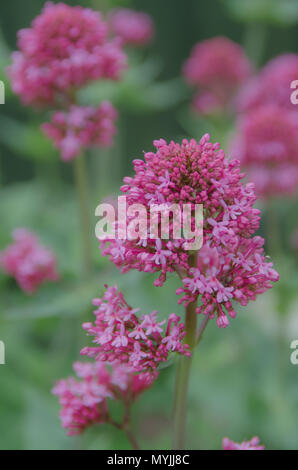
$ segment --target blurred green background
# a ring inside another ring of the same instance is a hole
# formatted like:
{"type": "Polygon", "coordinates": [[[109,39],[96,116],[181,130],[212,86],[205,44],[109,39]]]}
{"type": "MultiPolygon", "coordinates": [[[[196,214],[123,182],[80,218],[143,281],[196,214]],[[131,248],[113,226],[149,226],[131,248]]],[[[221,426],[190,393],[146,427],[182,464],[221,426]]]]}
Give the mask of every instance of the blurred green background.
{"type": "MultiPolygon", "coordinates": [[[[122,434],[108,426],[94,427],[79,438],[67,438],[59,423],[57,398],[51,395],[50,390],[57,379],[70,375],[72,363],[79,358],[79,350],[89,342],[80,326],[82,322],[92,318],[92,298],[101,295],[104,283],[117,284],[124,291],[129,303],[146,314],[155,309],[165,316],[172,312],[182,313],[174,293],[178,283],[174,277],[162,288],[153,288],[153,276],[132,272],[123,276],[101,255],[95,240],[93,247],[97,268],[94,278],[86,283],[80,280],[80,241],[75,192],[73,186],[71,165],[61,162],[58,154],[40,132],[39,125],[48,118],[45,113],[37,113],[21,105],[19,99],[11,93],[4,69],[10,60],[9,53],[16,48],[16,33],[20,28],[27,27],[46,2],[39,0],[1,2],[0,37],[0,79],[6,83],[6,104],[0,107],[0,250],[9,242],[13,228],[24,226],[37,232],[43,241],[57,253],[62,281],[58,284],[43,286],[37,294],[30,297],[21,292],[14,282],[0,272],[0,339],[6,344],[6,365],[0,367],[0,449],[129,449],[129,444],[122,434]]],[[[120,113],[116,143],[110,151],[89,151],[88,160],[93,208],[105,197],[117,193],[123,176],[132,172],[131,161],[151,149],[153,138],[180,139],[184,136],[200,137],[207,130],[205,121],[192,118],[189,112],[190,92],[181,80],[181,67],[195,42],[217,35],[224,35],[244,45],[252,59],[262,64],[275,55],[290,51],[297,52],[298,1],[198,0],[140,0],[128,1],[91,0],[82,2],[64,2],[72,5],[81,4],[105,11],[112,6],[128,6],[151,13],[156,27],[156,38],[150,47],[129,53],[130,65],[122,84],[97,84],[83,91],[83,102],[98,103],[104,97],[112,100],[120,113]],[[258,40],[262,40],[264,47],[258,50],[258,40]]],[[[298,223],[297,201],[281,202],[276,207],[280,216],[283,247],[283,254],[274,259],[282,278],[275,288],[241,311],[228,329],[221,330],[211,321],[196,353],[190,387],[187,444],[192,449],[220,449],[222,437],[227,436],[237,441],[257,435],[268,449],[298,449],[298,367],[290,363],[290,342],[298,337],[298,259],[290,252],[289,235],[298,223]]],[[[174,377],[174,366],[162,371],[156,385],[140,397],[133,410],[134,424],[142,448],[170,448],[171,417],[174,377]]],[[[266,220],[264,216],[260,234],[266,233],[266,220]]]]}

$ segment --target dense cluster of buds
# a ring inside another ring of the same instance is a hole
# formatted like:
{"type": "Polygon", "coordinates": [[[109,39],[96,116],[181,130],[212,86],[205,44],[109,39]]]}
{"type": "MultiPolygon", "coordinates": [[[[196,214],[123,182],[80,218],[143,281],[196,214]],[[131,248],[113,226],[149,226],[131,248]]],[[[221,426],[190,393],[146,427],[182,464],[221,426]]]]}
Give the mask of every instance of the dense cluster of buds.
{"type": "Polygon", "coordinates": [[[61,151],[62,160],[69,160],[79,155],[82,149],[94,146],[102,147],[111,145],[113,137],[116,132],[114,122],[118,114],[116,109],[107,101],[102,103],[97,107],[93,107],[71,106],[67,112],[58,111],[53,115],[50,123],[46,123],[42,125],[42,129],[48,137],[52,139],[56,147],[61,151]]]}
{"type": "MultiPolygon", "coordinates": [[[[110,257],[111,261],[124,272],[133,269],[146,272],[160,272],[159,278],[155,281],[155,285],[163,285],[168,272],[177,272],[182,279],[183,285],[176,293],[184,295],[180,301],[187,304],[201,298],[203,305],[197,309],[197,313],[202,313],[211,317],[216,317],[218,326],[226,327],[229,323],[226,312],[233,318],[235,313],[232,307],[232,299],[244,305],[271,287],[273,282],[278,280],[278,275],[265,257],[263,251],[264,240],[258,236],[253,236],[259,225],[259,211],[253,207],[256,199],[253,183],[244,184],[240,181],[244,175],[240,172],[239,161],[227,159],[223,150],[209,141],[209,136],[205,135],[199,142],[183,140],[182,144],[172,142],[168,144],[163,140],[155,141],[156,152],[145,153],[145,160],[134,160],[135,176],[125,178],[122,190],[125,195],[128,207],[139,202],[147,209],[149,218],[150,207],[155,204],[177,204],[182,208],[183,204],[190,204],[194,210],[196,204],[203,204],[204,220],[203,248],[197,252],[194,263],[189,260],[195,256],[185,249],[186,238],[173,239],[143,239],[106,239],[101,241],[103,254],[110,257]]],[[[196,220],[193,214],[191,224],[195,226],[196,220]]],[[[131,220],[127,218],[128,226],[131,220]]]]}
{"type": "Polygon", "coordinates": [[[83,327],[89,335],[94,337],[93,342],[96,346],[84,348],[81,353],[97,360],[115,364],[127,364],[135,371],[139,372],[156,370],[159,365],[167,360],[169,353],[173,351],[185,355],[189,355],[188,345],[181,343],[185,335],[184,326],[177,315],[171,314],[168,319],[165,332],[163,326],[167,321],[157,322],[157,311],[147,315],[137,316],[138,309],[132,309],[127,303],[122,293],[115,286],[107,288],[102,298],[94,299],[93,303],[98,307],[94,312],[96,319],[94,323],[85,323],[83,327]]]}
{"type": "Polygon", "coordinates": [[[67,379],[60,380],[53,389],[53,393],[59,397],[59,401],[61,406],[60,417],[63,428],[67,429],[69,435],[73,435],[80,434],[88,427],[95,424],[112,422],[109,410],[109,400],[120,400],[128,409],[140,393],[141,393],[151,386],[157,376],[157,372],[151,373],[135,374],[129,366],[125,365],[119,365],[112,367],[107,367],[106,363],[99,362],[91,363],[87,362],[85,363],[77,362],[72,366],[78,378],[71,377],[67,379]]]}
{"type": "Polygon", "coordinates": [[[208,113],[226,109],[230,106],[236,91],[250,76],[252,71],[252,67],[241,46],[225,37],[216,37],[197,44],[193,49],[190,56],[183,66],[183,73],[187,82],[198,90],[193,103],[196,110],[202,113],[208,113]]]}
{"type": "Polygon", "coordinates": [[[58,281],[58,275],[56,265],[56,260],[54,255],[49,249],[42,245],[34,234],[24,229],[16,229],[13,233],[13,244],[9,245],[4,251],[0,253],[0,264],[5,272],[9,275],[15,278],[18,283],[23,290],[28,293],[33,293],[39,285],[47,281],[58,281]]]}

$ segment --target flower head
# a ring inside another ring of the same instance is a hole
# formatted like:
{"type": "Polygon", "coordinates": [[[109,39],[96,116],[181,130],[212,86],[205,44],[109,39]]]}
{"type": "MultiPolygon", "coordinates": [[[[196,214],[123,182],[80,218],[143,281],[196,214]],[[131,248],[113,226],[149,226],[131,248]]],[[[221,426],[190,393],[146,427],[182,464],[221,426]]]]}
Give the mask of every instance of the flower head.
{"type": "Polygon", "coordinates": [[[95,323],[86,323],[82,326],[93,339],[94,346],[84,348],[81,353],[97,360],[115,364],[126,364],[137,372],[156,370],[159,364],[166,361],[170,352],[175,351],[181,354],[189,355],[188,346],[182,343],[183,338],[185,334],[183,325],[175,314],[170,315],[164,332],[165,321],[158,322],[156,312],[139,317],[135,314],[139,311],[130,307],[125,300],[122,293],[115,286],[107,288],[102,298],[94,299],[94,303],[97,307],[94,313],[96,317],[95,323]]]}
{"type": "Polygon", "coordinates": [[[288,110],[274,104],[268,104],[253,109],[239,118],[237,130],[237,136],[234,141],[232,150],[233,154],[239,158],[247,172],[249,179],[255,182],[257,193],[263,197],[269,197],[277,195],[292,194],[297,191],[298,177],[298,115],[294,112],[288,110]]]}
{"type": "Polygon", "coordinates": [[[8,69],[8,73],[12,81],[12,86],[15,93],[21,96],[24,103],[39,106],[45,105],[49,106],[56,105],[62,102],[72,103],[74,90],[84,85],[90,81],[102,78],[118,79],[125,65],[125,56],[118,42],[107,40],[107,27],[100,13],[78,6],[72,7],[63,3],[54,4],[48,1],[41,14],[34,19],[30,28],[19,31],[18,38],[19,51],[13,53],[13,64],[8,69]]]}
{"type": "Polygon", "coordinates": [[[14,277],[22,289],[28,293],[32,293],[36,290],[38,286],[47,281],[56,281],[58,278],[56,267],[56,259],[52,252],[47,248],[40,244],[37,237],[30,232],[24,229],[18,229],[13,232],[13,244],[9,245],[4,251],[0,253],[0,264],[6,273],[14,277]]]}
{"type": "Polygon", "coordinates": [[[246,112],[260,106],[273,104],[289,110],[295,111],[296,107],[291,102],[290,98],[292,81],[297,80],[298,74],[298,54],[284,54],[273,59],[266,64],[258,75],[254,77],[242,87],[236,100],[238,111],[242,112],[246,112]]]}
{"type": "MultiPolygon", "coordinates": [[[[192,211],[190,223],[195,233],[197,221],[195,215],[196,204],[203,204],[204,225],[203,248],[198,251],[195,265],[189,261],[191,252],[185,248],[187,240],[183,234],[175,238],[171,229],[168,238],[151,238],[150,232],[146,240],[141,238],[131,239],[106,239],[101,242],[103,254],[107,256],[124,272],[133,269],[145,272],[160,272],[159,278],[155,281],[155,285],[163,285],[168,272],[177,272],[183,281],[183,286],[176,293],[184,297],[179,302],[187,303],[195,301],[200,295],[203,305],[197,311],[217,318],[218,326],[228,326],[228,321],[225,311],[233,318],[235,313],[232,307],[232,299],[245,305],[257,295],[266,291],[278,277],[271,264],[263,255],[263,238],[253,236],[259,225],[259,211],[253,207],[256,199],[253,183],[244,184],[240,181],[244,175],[240,171],[238,160],[228,160],[218,144],[211,143],[207,134],[199,142],[183,140],[182,145],[171,141],[168,145],[163,139],[154,142],[156,152],[145,153],[145,161],[134,160],[135,175],[124,179],[122,190],[125,194],[128,208],[137,202],[145,206],[149,220],[151,207],[162,202],[165,206],[175,204],[183,210],[183,205],[190,205],[192,211]]],[[[172,229],[175,221],[174,217],[169,216],[172,229]]],[[[127,221],[128,228],[131,220],[128,216],[127,221]]],[[[161,230],[161,219],[157,230],[161,230]]]]}
{"type": "Polygon", "coordinates": [[[72,377],[58,381],[52,392],[59,397],[59,401],[61,406],[60,416],[62,427],[67,429],[69,435],[74,435],[82,433],[86,428],[94,424],[108,422],[110,418],[108,400],[121,400],[128,406],[135,400],[140,393],[149,388],[157,377],[157,373],[150,373],[136,374],[126,365],[119,365],[109,369],[106,364],[100,362],[90,363],[84,363],[76,362],[73,366],[75,372],[79,379],[72,377]]]}
{"type": "Polygon", "coordinates": [[[191,85],[195,86],[199,91],[195,98],[194,105],[200,112],[209,112],[215,109],[223,109],[228,105],[237,88],[251,75],[252,67],[241,46],[224,37],[216,37],[197,44],[193,49],[189,58],[185,63],[183,69],[183,73],[187,82],[191,85]]]}
{"type": "Polygon", "coordinates": [[[222,445],[223,450],[264,450],[264,446],[258,444],[260,443],[259,439],[256,435],[255,437],[248,441],[244,441],[240,443],[237,443],[233,441],[228,438],[223,438],[222,445]]]}
{"type": "Polygon", "coordinates": [[[52,139],[55,145],[61,152],[61,156],[63,160],[69,160],[79,155],[82,149],[91,146],[97,147],[110,146],[116,131],[114,122],[118,115],[116,110],[110,102],[106,101],[101,103],[98,107],[93,107],[71,106],[68,112],[58,111],[54,114],[50,123],[46,123],[42,125],[42,129],[48,137],[52,139]]]}
{"type": "Polygon", "coordinates": [[[123,44],[138,46],[144,46],[151,40],[154,34],[154,27],[152,19],[147,13],[139,12],[126,8],[113,9],[108,18],[108,23],[110,27],[112,34],[120,38],[123,44]]]}

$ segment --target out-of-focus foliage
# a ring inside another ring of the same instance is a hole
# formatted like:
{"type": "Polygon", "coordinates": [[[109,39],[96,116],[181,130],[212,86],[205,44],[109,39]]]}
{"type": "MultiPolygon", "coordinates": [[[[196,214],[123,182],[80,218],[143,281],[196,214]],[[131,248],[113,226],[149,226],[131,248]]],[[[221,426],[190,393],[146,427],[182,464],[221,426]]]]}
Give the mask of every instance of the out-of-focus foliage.
{"type": "Polygon", "coordinates": [[[222,0],[228,6],[229,10],[236,19],[245,22],[259,22],[273,24],[279,26],[285,26],[298,23],[298,5],[296,0],[222,0]]]}
{"type": "Polygon", "coordinates": [[[159,76],[162,70],[162,61],[157,58],[149,58],[142,63],[138,57],[131,57],[130,66],[121,82],[117,82],[93,83],[80,92],[80,97],[82,102],[90,104],[94,102],[95,96],[99,103],[104,99],[109,99],[117,106],[122,109],[138,113],[155,112],[161,112],[176,106],[187,96],[187,91],[181,79],[177,78],[158,82],[159,76]]]}

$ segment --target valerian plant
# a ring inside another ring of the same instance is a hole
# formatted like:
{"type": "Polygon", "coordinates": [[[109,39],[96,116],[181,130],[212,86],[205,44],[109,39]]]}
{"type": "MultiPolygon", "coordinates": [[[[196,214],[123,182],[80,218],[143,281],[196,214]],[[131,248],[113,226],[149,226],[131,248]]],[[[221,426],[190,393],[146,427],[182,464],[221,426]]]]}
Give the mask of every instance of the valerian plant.
{"type": "MultiPolygon", "coordinates": [[[[159,364],[167,360],[169,352],[180,354],[177,370],[175,393],[174,428],[173,448],[184,448],[184,435],[187,401],[187,390],[191,367],[191,358],[209,320],[215,317],[218,327],[223,328],[229,325],[228,316],[232,318],[236,316],[234,304],[246,305],[257,296],[272,287],[272,283],[278,280],[278,275],[270,261],[265,257],[263,249],[264,240],[254,234],[258,227],[260,218],[259,211],[253,207],[256,200],[253,183],[243,184],[238,160],[228,160],[219,144],[210,143],[209,136],[205,134],[199,142],[183,140],[182,144],[172,142],[168,144],[162,139],[154,142],[156,151],[145,153],[144,160],[134,160],[135,176],[124,178],[124,184],[121,189],[126,196],[127,204],[142,203],[149,215],[151,206],[160,202],[181,205],[188,203],[194,208],[196,204],[204,204],[204,218],[203,247],[197,251],[187,251],[185,239],[130,239],[108,238],[100,241],[102,252],[123,272],[135,269],[141,272],[150,272],[158,274],[155,285],[162,287],[169,273],[176,273],[182,281],[176,295],[183,296],[177,301],[185,306],[185,318],[183,324],[175,314],[170,314],[167,322],[157,322],[157,312],[139,317],[138,310],[129,306],[116,286],[107,288],[102,299],[94,299],[96,321],[82,326],[92,338],[94,345],[83,349],[82,354],[94,358],[95,362],[106,363],[112,366],[126,365],[133,374],[150,374],[150,386],[154,382],[152,374],[156,374],[159,364]],[[198,315],[204,318],[197,328],[198,315]]],[[[62,417],[65,413],[64,401],[62,401],[62,417]]],[[[66,427],[71,429],[73,422],[69,421],[66,427]]],[[[79,398],[84,400],[84,390],[79,398]]]]}
{"type": "MultiPolygon", "coordinates": [[[[169,311],[167,320],[159,321],[157,312],[139,314],[139,308],[131,307],[117,286],[107,287],[102,297],[94,299],[96,321],[82,324],[92,342],[80,352],[93,361],[73,364],[77,377],[59,381],[53,391],[60,399],[62,425],[71,435],[80,433],[93,424],[109,423],[124,431],[134,448],[139,447],[131,427],[131,407],[138,395],[153,385],[170,355],[178,355],[174,403],[173,449],[183,449],[185,445],[185,428],[188,386],[192,357],[210,319],[214,319],[220,329],[229,326],[229,318],[236,318],[236,304],[245,306],[259,294],[266,292],[279,277],[263,250],[264,240],[255,234],[260,222],[260,211],[254,207],[256,197],[253,183],[244,183],[239,161],[227,158],[219,143],[212,143],[207,133],[198,142],[194,139],[168,143],[163,139],[154,141],[154,151],[145,153],[144,158],[134,160],[134,176],[124,178],[124,184],[121,188],[129,207],[136,203],[142,204],[149,218],[151,206],[158,204],[190,206],[191,227],[196,229],[195,209],[198,204],[203,205],[203,244],[201,249],[190,250],[184,233],[180,238],[144,237],[106,238],[100,241],[102,253],[124,273],[132,270],[157,274],[153,285],[162,288],[169,274],[177,275],[181,283],[176,292],[178,304],[183,304],[185,311],[184,320],[169,311]],[[119,422],[112,419],[110,400],[120,401],[123,405],[123,417],[119,422]]],[[[33,22],[31,28],[19,32],[19,51],[14,53],[9,73],[14,91],[20,95],[25,104],[54,110],[51,122],[43,125],[43,129],[59,149],[64,160],[74,160],[82,213],[81,225],[84,237],[84,255],[86,271],[90,270],[90,229],[87,202],[84,160],[81,154],[82,149],[92,146],[110,145],[115,131],[114,122],[117,112],[110,103],[102,103],[96,107],[82,106],[77,100],[77,90],[91,81],[107,78],[118,81],[126,64],[122,44],[147,42],[153,34],[152,24],[146,16],[129,16],[134,32],[133,38],[128,36],[129,31],[121,26],[121,21],[126,22],[128,13],[112,13],[109,21],[120,38],[110,39],[107,25],[100,14],[85,8],[50,3],[33,22]],[[146,36],[141,35],[145,23],[147,28],[146,36]]],[[[211,106],[226,108],[234,90],[250,73],[250,65],[240,49],[231,42],[217,40],[195,50],[186,68],[186,74],[191,82],[200,88],[200,100],[211,99],[211,106]],[[212,48],[221,65],[221,52],[223,44],[241,61],[242,71],[231,76],[221,91],[213,81],[212,95],[205,96],[209,70],[208,63],[203,76],[194,63],[198,54],[206,57],[205,48],[212,48]]],[[[238,444],[225,438],[222,446],[226,449],[260,449],[258,438],[238,444]]],[[[158,218],[159,234],[161,224],[158,218]]]]}

